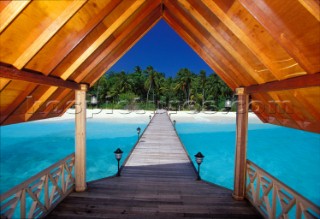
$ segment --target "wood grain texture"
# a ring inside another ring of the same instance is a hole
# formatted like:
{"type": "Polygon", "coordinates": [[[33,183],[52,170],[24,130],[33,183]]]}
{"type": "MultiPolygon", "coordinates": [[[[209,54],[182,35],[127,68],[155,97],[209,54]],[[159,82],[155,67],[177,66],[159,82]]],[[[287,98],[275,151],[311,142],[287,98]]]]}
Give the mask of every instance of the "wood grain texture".
{"type": "Polygon", "coordinates": [[[0,3],[1,4],[5,5],[3,9],[0,12],[0,33],[16,18],[19,14],[30,2],[29,0],[24,0],[26,1],[5,1],[0,3]]]}
{"type": "Polygon", "coordinates": [[[203,218],[261,218],[257,211],[249,205],[247,201],[235,201],[231,196],[231,191],[227,189],[202,181],[196,181],[196,172],[175,132],[168,115],[164,112],[163,114],[156,114],[128,159],[121,173],[121,177],[113,177],[99,180],[88,183],[88,190],[81,193],[73,193],[66,198],[47,218],[74,218],[78,217],[85,218],[203,218]]]}
{"type": "MultiPolygon", "coordinates": [[[[10,66],[16,65],[40,74],[92,85],[144,35],[162,17],[214,71],[232,88],[263,85],[258,90],[266,89],[266,83],[276,81],[282,84],[288,79],[316,73],[320,73],[320,51],[319,2],[314,0],[277,1],[271,0],[201,0],[132,0],[128,1],[114,0],[91,0],[86,2],[78,1],[0,1],[0,9],[2,30],[0,40],[0,62],[10,66]]],[[[254,111],[265,122],[311,131],[318,130],[320,105],[318,100],[319,86],[309,87],[307,80],[302,80],[293,87],[291,96],[286,90],[273,91],[279,85],[272,84],[268,85],[271,90],[262,94],[254,94],[254,111]],[[287,109],[294,111],[294,115],[282,114],[287,109]],[[263,105],[268,111],[259,112],[258,108],[263,105]],[[290,106],[278,102],[291,102],[290,106]]],[[[48,87],[39,84],[30,94],[29,82],[20,85],[27,91],[12,88],[10,79],[0,78],[1,112],[7,112],[5,121],[2,125],[52,117],[66,111],[74,100],[64,88],[47,91],[48,87]],[[24,97],[29,93],[39,105],[34,108],[36,114],[26,116],[30,111],[24,97]],[[53,109],[45,106],[55,98],[59,99],[61,109],[53,109]]]]}

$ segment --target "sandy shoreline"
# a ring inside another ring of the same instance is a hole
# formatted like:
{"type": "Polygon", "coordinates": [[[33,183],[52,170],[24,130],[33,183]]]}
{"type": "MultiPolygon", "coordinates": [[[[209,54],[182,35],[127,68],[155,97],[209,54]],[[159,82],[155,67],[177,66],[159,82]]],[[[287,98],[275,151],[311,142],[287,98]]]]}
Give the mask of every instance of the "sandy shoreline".
{"type": "MultiPolygon", "coordinates": [[[[153,115],[154,115],[154,111],[146,111],[142,110],[138,111],[118,110],[111,110],[91,109],[87,109],[87,118],[90,119],[102,120],[106,120],[114,122],[131,123],[141,122],[142,123],[148,122],[153,115]]],[[[202,112],[196,113],[192,111],[169,111],[170,118],[179,122],[208,122],[225,124],[226,123],[236,123],[236,112],[231,112],[228,113],[224,112],[218,112],[214,113],[208,112],[202,112]]],[[[73,120],[74,120],[75,116],[75,109],[69,109],[63,116],[49,119],[45,121],[73,120]]],[[[253,113],[249,113],[249,123],[253,123],[257,124],[262,123],[258,117],[253,113]]]]}

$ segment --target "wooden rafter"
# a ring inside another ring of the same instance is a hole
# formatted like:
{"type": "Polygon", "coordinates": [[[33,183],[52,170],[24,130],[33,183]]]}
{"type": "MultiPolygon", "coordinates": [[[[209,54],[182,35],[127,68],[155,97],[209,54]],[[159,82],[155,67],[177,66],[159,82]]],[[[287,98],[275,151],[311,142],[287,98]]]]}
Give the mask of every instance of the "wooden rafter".
{"type": "Polygon", "coordinates": [[[26,66],[26,68],[31,69],[42,72],[47,75],[51,73],[58,64],[74,49],[84,40],[87,35],[91,33],[96,27],[100,25],[103,20],[107,15],[111,13],[114,8],[118,5],[121,0],[105,0],[99,2],[101,8],[98,12],[90,10],[93,6],[98,7],[97,3],[94,1],[89,1],[59,30],[50,40],[33,58],[26,66]],[[54,59],[50,58],[54,56],[54,59]]]}
{"type": "Polygon", "coordinates": [[[30,2],[31,1],[10,1],[10,3],[1,11],[0,16],[0,33],[16,18],[19,14],[30,2]]]}
{"type": "MultiPolygon", "coordinates": [[[[241,68],[246,68],[247,70],[258,83],[262,83],[264,82],[264,78],[259,74],[257,74],[248,61],[249,59],[248,54],[245,58],[240,52],[242,51],[237,50],[233,44],[236,43],[232,40],[231,36],[226,37],[220,33],[218,29],[211,25],[210,22],[204,13],[200,13],[204,10],[199,6],[201,6],[201,2],[195,2],[182,0],[178,0],[179,3],[190,12],[189,13],[193,15],[199,22],[210,34],[220,45],[224,47],[227,52],[243,67],[241,68]]],[[[227,33],[222,33],[225,34],[227,33]]]]}
{"type": "Polygon", "coordinates": [[[27,82],[43,85],[60,87],[69,88],[69,89],[78,90],[80,89],[80,85],[74,82],[70,81],[65,81],[59,78],[49,76],[45,76],[41,74],[34,73],[30,71],[24,70],[19,70],[13,67],[6,66],[2,65],[0,65],[0,78],[4,78],[14,80],[26,81],[27,82]]]}
{"type": "Polygon", "coordinates": [[[224,67],[224,69],[228,69],[228,73],[231,77],[236,78],[241,86],[247,86],[250,84],[255,84],[256,82],[251,76],[245,73],[245,69],[242,68],[238,63],[218,42],[214,43],[209,39],[208,32],[204,30],[201,26],[197,25],[198,23],[184,12],[184,10],[174,1],[170,1],[166,0],[165,3],[167,8],[169,9],[167,13],[168,13],[178,22],[180,27],[187,31],[192,38],[196,40],[198,44],[202,44],[208,54],[210,54],[216,61],[220,63],[219,65],[224,67]]]}
{"type": "Polygon", "coordinates": [[[190,47],[193,48],[198,55],[207,62],[207,63],[226,83],[230,88],[234,89],[240,86],[225,72],[224,71],[222,67],[203,49],[205,47],[195,41],[183,28],[174,28],[178,26],[179,26],[170,14],[166,11],[164,11],[163,15],[165,20],[172,28],[176,30],[178,35],[187,42],[190,47]]]}
{"type": "MultiPolygon", "coordinates": [[[[78,68],[70,78],[75,81],[80,81],[97,66],[101,63],[103,59],[107,57],[114,49],[118,45],[130,35],[130,33],[136,29],[138,25],[144,21],[144,19],[147,19],[149,14],[159,6],[159,2],[155,1],[147,1],[139,10],[143,11],[140,16],[134,15],[128,19],[127,23],[124,24],[118,27],[113,34],[112,42],[107,41],[101,46],[103,49],[99,49],[94,53],[98,53],[92,55],[93,59],[89,58],[78,68]],[[77,77],[73,77],[73,75],[77,75],[77,77]]],[[[160,18],[160,14],[159,16],[158,18],[160,18]]]]}
{"type": "Polygon", "coordinates": [[[118,43],[117,42],[117,47],[115,47],[113,51],[92,70],[84,79],[84,81],[89,83],[92,85],[111,67],[139,40],[161,19],[160,5],[159,4],[143,21],[136,25],[136,28],[129,33],[125,39],[118,43]]]}
{"type": "Polygon", "coordinates": [[[319,23],[307,10],[296,10],[300,7],[305,7],[298,1],[288,1],[285,6],[281,1],[271,1],[267,2],[266,0],[257,1],[253,0],[238,0],[257,20],[277,41],[308,73],[314,73],[319,71],[320,67],[319,59],[320,55],[319,42],[320,44],[319,33],[319,23]],[[296,9],[294,10],[287,10],[288,7],[296,9]],[[280,15],[282,19],[281,22],[278,21],[280,15]],[[291,26],[288,23],[290,22],[291,26]]]}
{"type": "Polygon", "coordinates": [[[292,78],[280,81],[269,82],[264,84],[256,85],[249,86],[245,88],[245,92],[249,94],[256,93],[264,93],[274,91],[288,90],[302,88],[318,86],[320,86],[320,73],[315,73],[317,74],[310,74],[302,76],[292,78]]]}
{"type": "Polygon", "coordinates": [[[19,69],[22,69],[33,57],[51,38],[81,7],[87,2],[83,0],[79,1],[75,1],[70,4],[61,14],[54,22],[52,22],[50,26],[42,32],[40,36],[23,52],[13,64],[13,65],[19,69]]]}
{"type": "Polygon", "coordinates": [[[124,22],[128,19],[131,15],[135,11],[142,5],[144,1],[140,0],[142,1],[136,1],[132,3],[129,8],[125,11],[124,11],[122,15],[118,17],[116,21],[108,27],[105,31],[96,41],[92,43],[92,45],[88,48],[76,59],[60,77],[63,79],[67,79],[70,75],[72,75],[75,70],[103,43],[109,36],[111,36],[114,31],[124,22]]]}

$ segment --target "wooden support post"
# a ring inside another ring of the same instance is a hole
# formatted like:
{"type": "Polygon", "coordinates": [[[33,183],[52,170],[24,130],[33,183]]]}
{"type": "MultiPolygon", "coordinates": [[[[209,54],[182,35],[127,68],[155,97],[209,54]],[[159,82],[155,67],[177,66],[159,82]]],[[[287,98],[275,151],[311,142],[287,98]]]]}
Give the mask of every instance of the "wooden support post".
{"type": "Polygon", "coordinates": [[[245,196],[246,174],[246,151],[247,143],[248,121],[248,109],[249,95],[245,93],[244,88],[236,88],[236,95],[238,95],[238,103],[236,120],[237,124],[236,131],[236,149],[235,164],[234,185],[233,198],[237,200],[243,200],[245,196]]]}
{"type": "Polygon", "coordinates": [[[81,192],[86,190],[86,97],[87,85],[81,83],[81,90],[75,90],[75,106],[76,110],[75,115],[75,121],[76,125],[75,132],[75,188],[76,192],[81,192]]]}

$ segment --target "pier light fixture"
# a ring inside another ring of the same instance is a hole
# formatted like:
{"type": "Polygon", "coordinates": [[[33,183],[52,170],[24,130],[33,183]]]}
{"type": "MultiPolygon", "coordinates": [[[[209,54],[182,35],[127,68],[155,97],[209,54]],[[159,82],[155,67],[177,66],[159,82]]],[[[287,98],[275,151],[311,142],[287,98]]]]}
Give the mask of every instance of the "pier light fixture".
{"type": "Polygon", "coordinates": [[[137,129],[138,140],[140,137],[141,128],[139,126],[137,129]]]}
{"type": "Polygon", "coordinates": [[[232,101],[229,99],[228,98],[225,102],[225,110],[229,112],[231,109],[232,105],[232,101]]]}
{"type": "Polygon", "coordinates": [[[123,152],[119,147],[115,152],[114,150],[115,157],[118,163],[118,169],[117,176],[120,176],[120,161],[122,157],[123,152]]]}
{"type": "Polygon", "coordinates": [[[201,180],[200,173],[200,166],[203,161],[204,157],[204,155],[200,152],[198,152],[195,156],[197,164],[198,164],[198,173],[197,180],[201,180]]]}
{"type": "Polygon", "coordinates": [[[149,117],[150,121],[152,117],[150,114],[149,117]]]}
{"type": "Polygon", "coordinates": [[[175,129],[176,127],[176,120],[173,120],[173,123],[175,129]]]}
{"type": "Polygon", "coordinates": [[[94,95],[91,96],[91,101],[90,102],[92,107],[96,106],[98,102],[97,99],[98,98],[94,95]]]}

